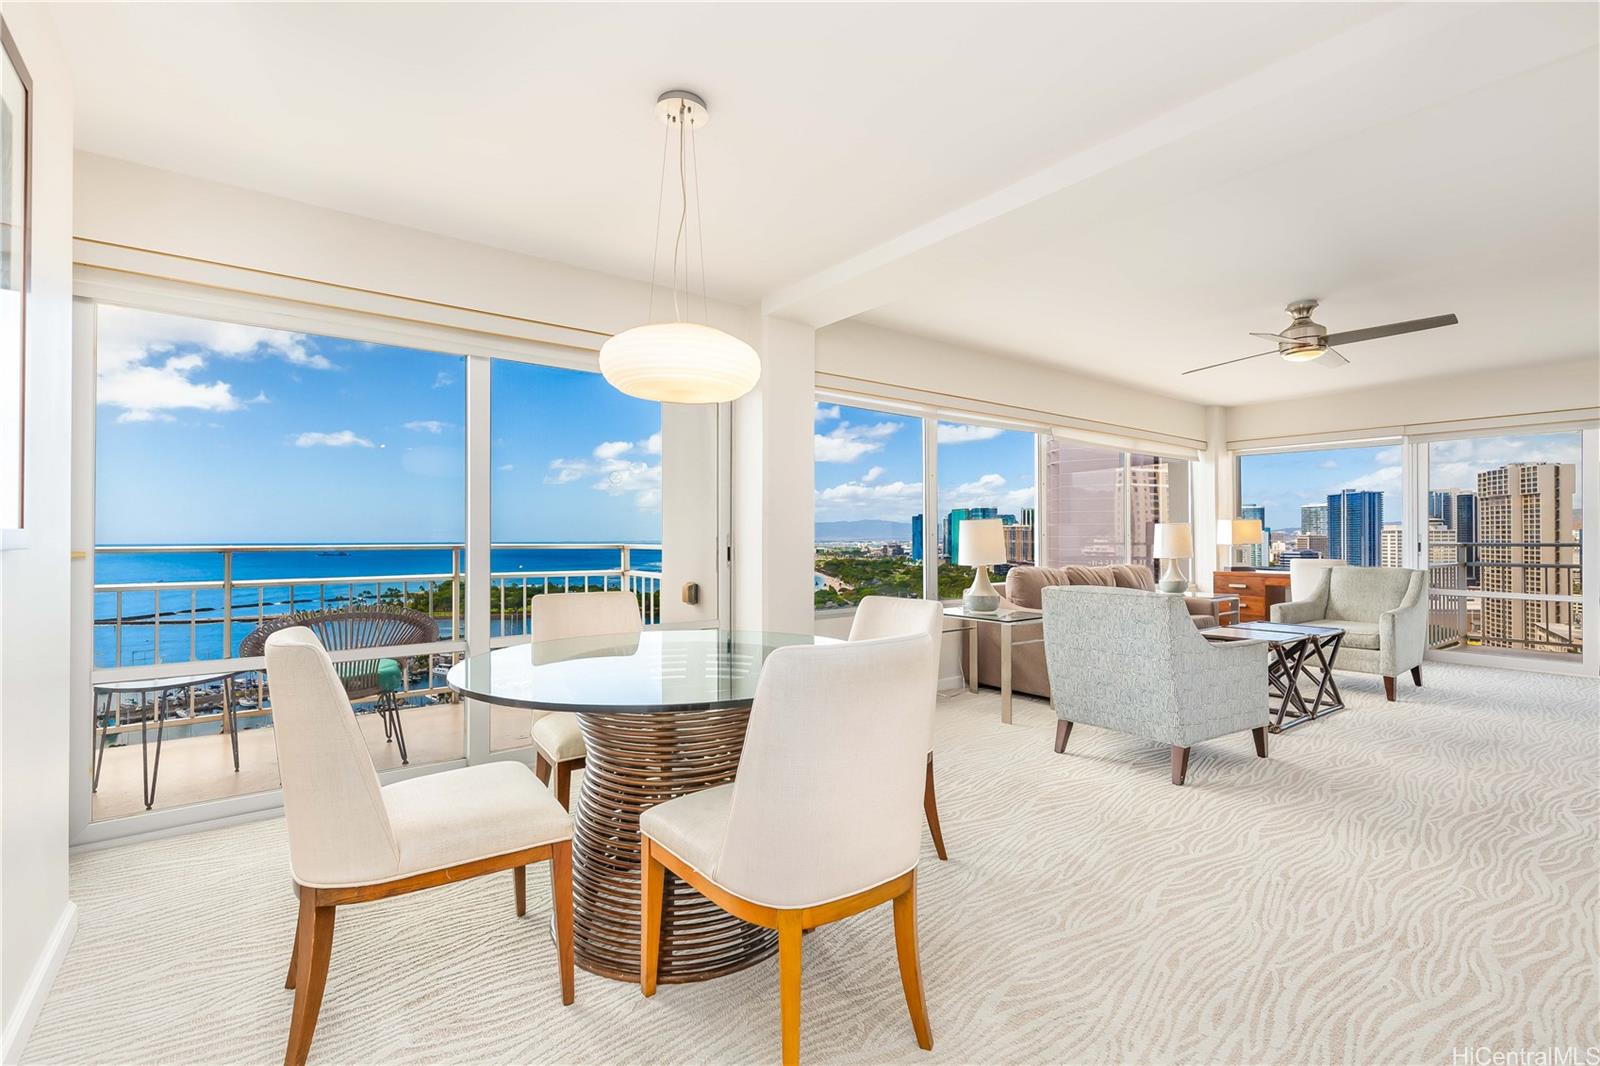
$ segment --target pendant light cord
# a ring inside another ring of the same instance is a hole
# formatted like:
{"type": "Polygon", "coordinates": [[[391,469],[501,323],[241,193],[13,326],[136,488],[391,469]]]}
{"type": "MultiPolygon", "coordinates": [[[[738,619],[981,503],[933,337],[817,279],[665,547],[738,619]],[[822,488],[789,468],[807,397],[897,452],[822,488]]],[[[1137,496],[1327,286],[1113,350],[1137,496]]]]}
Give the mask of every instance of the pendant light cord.
{"type": "Polygon", "coordinates": [[[656,287],[659,255],[662,211],[664,200],[664,190],[667,154],[670,142],[670,127],[663,129],[663,143],[660,172],[658,178],[658,197],[657,210],[653,234],[651,271],[646,322],[654,322],[654,303],[656,287]]]}
{"type": "MultiPolygon", "coordinates": [[[[679,249],[685,235],[688,205],[684,146],[687,103],[680,103],[678,122],[679,142],[678,149],[678,169],[680,189],[680,217],[675,236],[673,250],[673,303],[675,320],[683,321],[683,314],[678,301],[678,289],[677,285],[679,249]]],[[[685,299],[687,299],[690,273],[687,249],[685,249],[685,299]]]]}
{"type": "Polygon", "coordinates": [[[701,207],[700,186],[698,175],[698,162],[697,143],[693,127],[690,128],[688,140],[690,149],[692,172],[695,188],[696,238],[699,247],[700,275],[702,294],[702,322],[709,326],[709,306],[706,281],[703,228],[703,211],[701,207]]]}

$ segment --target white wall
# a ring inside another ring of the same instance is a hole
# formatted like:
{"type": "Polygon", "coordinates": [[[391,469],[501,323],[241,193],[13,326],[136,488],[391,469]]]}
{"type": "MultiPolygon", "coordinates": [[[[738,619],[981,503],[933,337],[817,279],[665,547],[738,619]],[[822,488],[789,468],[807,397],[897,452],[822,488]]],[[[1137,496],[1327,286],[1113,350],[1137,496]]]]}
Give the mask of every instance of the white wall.
{"type": "Polygon", "coordinates": [[[1538,365],[1519,365],[1486,372],[1419,380],[1393,386],[1324,393],[1304,398],[1238,406],[1227,410],[1227,436],[1231,447],[1250,447],[1253,443],[1281,438],[1312,437],[1334,439],[1396,434],[1410,427],[1412,431],[1447,431],[1465,421],[1483,419],[1579,420],[1596,417],[1600,396],[1600,361],[1600,357],[1538,365]]]}
{"type": "Polygon", "coordinates": [[[7,4],[4,17],[33,80],[32,268],[26,389],[26,531],[14,546],[0,553],[0,1061],[17,1058],[71,934],[74,914],[67,892],[70,588],[69,564],[71,417],[71,272],[72,104],[69,77],[46,12],[37,4],[7,4]]]}
{"type": "Polygon", "coordinates": [[[965,400],[1016,406],[1082,423],[1085,429],[1126,436],[1130,431],[1181,438],[1203,445],[1206,425],[1203,406],[1040,364],[973,350],[862,323],[846,321],[817,330],[816,361],[818,374],[829,374],[947,394],[955,404],[965,400]]]}

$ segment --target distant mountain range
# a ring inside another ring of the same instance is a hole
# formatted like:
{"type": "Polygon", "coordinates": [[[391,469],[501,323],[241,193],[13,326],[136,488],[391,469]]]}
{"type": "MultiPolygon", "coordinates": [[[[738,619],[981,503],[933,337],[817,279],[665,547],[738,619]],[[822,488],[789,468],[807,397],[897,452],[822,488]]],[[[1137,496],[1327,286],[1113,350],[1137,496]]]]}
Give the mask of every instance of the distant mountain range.
{"type": "Polygon", "coordinates": [[[820,542],[861,541],[868,540],[909,540],[911,536],[911,522],[899,522],[888,520],[851,520],[820,522],[815,523],[815,541],[820,542]]]}

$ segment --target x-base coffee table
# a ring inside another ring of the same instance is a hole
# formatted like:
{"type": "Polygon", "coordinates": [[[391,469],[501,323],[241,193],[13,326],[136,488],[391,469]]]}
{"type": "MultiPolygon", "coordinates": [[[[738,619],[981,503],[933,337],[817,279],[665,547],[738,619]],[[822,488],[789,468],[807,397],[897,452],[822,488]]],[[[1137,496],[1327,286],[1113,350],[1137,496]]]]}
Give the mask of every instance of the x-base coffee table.
{"type": "Polygon", "coordinates": [[[1343,709],[1344,705],[1333,674],[1334,665],[1344,634],[1343,629],[1269,622],[1251,622],[1204,630],[1201,635],[1215,641],[1257,640],[1267,643],[1270,649],[1268,661],[1269,703],[1276,701],[1276,715],[1267,728],[1272,733],[1280,733],[1289,728],[1343,709]]]}

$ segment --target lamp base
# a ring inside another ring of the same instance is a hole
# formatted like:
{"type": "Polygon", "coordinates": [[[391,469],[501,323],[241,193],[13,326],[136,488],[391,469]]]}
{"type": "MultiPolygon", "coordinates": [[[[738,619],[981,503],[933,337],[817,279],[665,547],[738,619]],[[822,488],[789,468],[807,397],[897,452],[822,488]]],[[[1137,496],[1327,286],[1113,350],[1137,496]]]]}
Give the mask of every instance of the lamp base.
{"type": "Polygon", "coordinates": [[[975,613],[996,613],[1000,605],[1000,597],[990,582],[986,566],[976,566],[974,582],[963,594],[963,606],[965,610],[975,613]]]}
{"type": "Polygon", "coordinates": [[[1177,559],[1168,559],[1157,587],[1163,592],[1179,594],[1187,591],[1188,583],[1177,566],[1177,559]]]}

